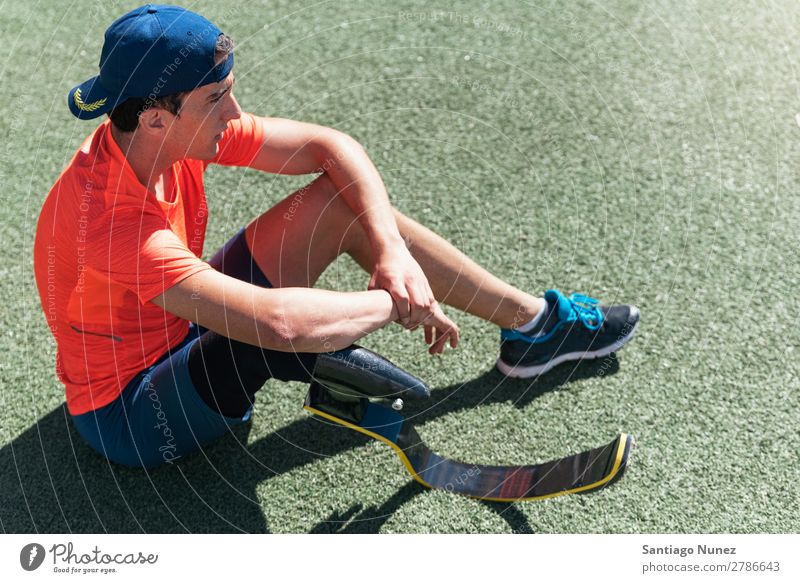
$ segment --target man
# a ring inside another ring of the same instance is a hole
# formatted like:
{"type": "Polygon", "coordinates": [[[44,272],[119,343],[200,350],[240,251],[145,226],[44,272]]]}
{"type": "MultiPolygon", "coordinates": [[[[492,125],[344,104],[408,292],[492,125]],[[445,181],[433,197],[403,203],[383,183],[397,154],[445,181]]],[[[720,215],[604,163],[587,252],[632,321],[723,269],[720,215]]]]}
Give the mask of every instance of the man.
{"type": "Polygon", "coordinates": [[[255,393],[270,379],[309,381],[322,354],[342,349],[394,320],[410,330],[421,326],[431,354],[457,346],[460,331],[439,306],[440,301],[499,325],[503,338],[498,368],[508,376],[538,376],[560,362],[609,354],[631,339],[640,316],[633,306],[602,307],[586,296],[567,297],[552,289],[539,299],[492,276],[441,238],[391,207],[380,176],[361,146],[349,136],[330,128],[283,119],[259,117],[242,112],[233,94],[233,42],[205,18],[179,7],[147,5],[124,15],[107,29],[98,76],[74,88],[67,97],[70,110],[80,120],[110,115],[84,142],[50,191],[38,221],[35,245],[35,274],[44,311],[58,347],[56,366],[76,428],[91,446],[113,461],[130,466],[153,466],[174,460],[210,442],[249,418],[255,393]],[[250,222],[206,263],[201,258],[208,214],[202,176],[209,163],[247,167],[280,174],[319,174],[311,183],[250,222]],[[339,254],[348,253],[371,275],[367,291],[348,293],[312,289],[318,277],[339,254]]]}

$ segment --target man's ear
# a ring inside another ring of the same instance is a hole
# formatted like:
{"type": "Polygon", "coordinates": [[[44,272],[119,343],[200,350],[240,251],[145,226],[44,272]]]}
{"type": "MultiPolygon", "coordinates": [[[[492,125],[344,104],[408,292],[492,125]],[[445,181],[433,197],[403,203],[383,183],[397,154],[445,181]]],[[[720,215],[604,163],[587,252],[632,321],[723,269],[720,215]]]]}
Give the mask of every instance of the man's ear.
{"type": "Polygon", "coordinates": [[[168,126],[169,121],[166,116],[174,116],[164,109],[159,107],[150,107],[144,111],[139,115],[138,130],[148,134],[155,134],[162,135],[168,126]]]}

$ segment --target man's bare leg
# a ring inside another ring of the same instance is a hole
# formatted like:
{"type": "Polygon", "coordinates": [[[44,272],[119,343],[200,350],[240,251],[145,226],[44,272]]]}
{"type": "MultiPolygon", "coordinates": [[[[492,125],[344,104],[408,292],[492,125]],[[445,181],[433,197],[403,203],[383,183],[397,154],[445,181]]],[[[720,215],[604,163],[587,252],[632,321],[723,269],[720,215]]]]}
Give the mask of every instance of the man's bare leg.
{"type": "MultiPolygon", "coordinates": [[[[247,228],[246,239],[256,262],[275,287],[312,286],[328,265],[344,252],[350,254],[367,272],[371,272],[374,261],[370,244],[355,215],[337,193],[335,185],[324,173],[307,186],[288,197],[250,223],[247,228]]],[[[490,273],[442,238],[410,218],[395,210],[399,231],[427,277],[437,301],[467,312],[505,328],[519,326],[536,317],[544,302],[504,282],[490,273]]]]}
{"type": "Polygon", "coordinates": [[[395,210],[398,227],[412,254],[426,274],[437,301],[454,307],[506,328],[518,327],[533,319],[543,307],[544,301],[518,289],[490,273],[446,240],[412,219],[395,210]]]}

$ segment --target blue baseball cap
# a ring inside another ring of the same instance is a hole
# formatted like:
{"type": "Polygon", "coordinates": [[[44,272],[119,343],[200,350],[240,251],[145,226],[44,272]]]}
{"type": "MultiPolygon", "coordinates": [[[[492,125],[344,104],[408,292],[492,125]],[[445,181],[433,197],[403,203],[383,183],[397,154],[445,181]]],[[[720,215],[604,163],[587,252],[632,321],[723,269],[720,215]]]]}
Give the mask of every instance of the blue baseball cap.
{"type": "Polygon", "coordinates": [[[99,65],[100,74],[73,88],[68,95],[68,105],[72,114],[81,119],[92,119],[109,112],[115,107],[130,98],[141,98],[151,100],[173,93],[193,90],[198,87],[224,80],[233,68],[233,52],[222,63],[215,63],[214,55],[218,36],[222,33],[214,24],[198,14],[177,6],[148,4],[133,10],[118,19],[107,29],[99,65]]]}

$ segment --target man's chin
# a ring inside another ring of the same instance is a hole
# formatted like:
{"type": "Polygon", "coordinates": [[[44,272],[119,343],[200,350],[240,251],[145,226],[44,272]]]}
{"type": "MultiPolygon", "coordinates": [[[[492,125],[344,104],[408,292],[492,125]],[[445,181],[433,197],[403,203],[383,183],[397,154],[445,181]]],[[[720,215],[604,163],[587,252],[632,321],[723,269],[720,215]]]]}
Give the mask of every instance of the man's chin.
{"type": "Polygon", "coordinates": [[[216,156],[219,151],[219,145],[216,141],[205,150],[205,151],[193,153],[195,154],[187,157],[189,158],[204,161],[210,161],[216,156]]]}

